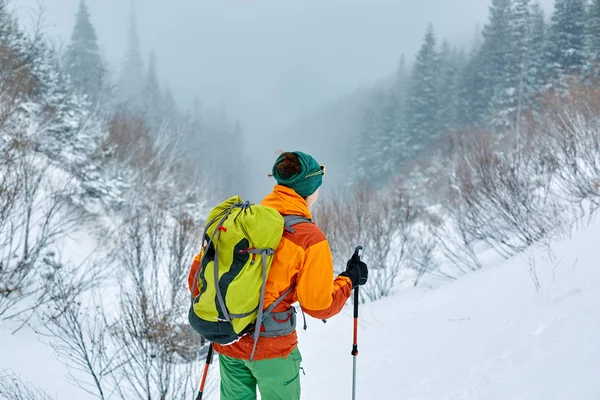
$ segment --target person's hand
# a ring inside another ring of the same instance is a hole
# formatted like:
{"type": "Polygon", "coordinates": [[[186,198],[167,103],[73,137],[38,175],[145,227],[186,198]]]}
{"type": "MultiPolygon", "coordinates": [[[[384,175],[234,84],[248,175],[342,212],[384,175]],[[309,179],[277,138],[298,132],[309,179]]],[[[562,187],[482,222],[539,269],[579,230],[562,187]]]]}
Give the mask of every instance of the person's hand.
{"type": "Polygon", "coordinates": [[[341,273],[340,276],[345,276],[351,279],[353,287],[366,284],[368,277],[368,269],[366,263],[362,262],[359,257],[357,253],[354,253],[351,259],[347,263],[346,270],[341,273]]]}

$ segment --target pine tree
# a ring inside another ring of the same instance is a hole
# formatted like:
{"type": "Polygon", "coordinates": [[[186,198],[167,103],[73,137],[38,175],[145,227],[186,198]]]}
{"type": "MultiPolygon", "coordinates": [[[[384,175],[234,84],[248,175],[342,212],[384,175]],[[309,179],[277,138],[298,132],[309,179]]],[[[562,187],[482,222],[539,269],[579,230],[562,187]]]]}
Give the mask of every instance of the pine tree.
{"type": "Polygon", "coordinates": [[[531,7],[529,55],[527,62],[527,74],[526,72],[527,86],[530,88],[532,97],[540,93],[544,88],[545,83],[548,77],[547,65],[544,51],[547,46],[546,43],[547,39],[545,18],[544,11],[538,0],[531,7]]]}
{"type": "Polygon", "coordinates": [[[371,179],[376,176],[380,169],[379,164],[381,158],[377,146],[379,131],[379,119],[378,117],[379,111],[382,107],[381,100],[381,95],[376,95],[374,99],[367,108],[363,117],[360,132],[356,140],[355,146],[356,160],[356,166],[352,178],[353,183],[359,183],[371,179]]]}
{"type": "Polygon", "coordinates": [[[164,117],[170,126],[177,126],[179,118],[178,112],[177,105],[171,90],[168,85],[165,84],[164,87],[165,87],[163,99],[164,111],[164,117]]]}
{"type": "Polygon", "coordinates": [[[399,106],[400,108],[398,94],[395,90],[383,92],[381,102],[382,104],[379,115],[378,135],[376,143],[379,151],[380,157],[379,163],[380,167],[379,177],[382,184],[387,182],[394,174],[398,164],[402,161],[402,150],[405,136],[399,131],[400,127],[396,119],[399,106]]]}
{"type": "Polygon", "coordinates": [[[502,73],[502,82],[499,82],[495,88],[492,104],[493,113],[492,118],[492,124],[497,127],[502,128],[514,127],[523,105],[524,99],[532,91],[526,85],[531,81],[527,75],[528,71],[527,65],[529,61],[531,40],[530,30],[531,26],[530,0],[514,0],[513,7],[508,15],[509,27],[509,35],[505,39],[506,52],[504,56],[504,67],[502,73]]]}
{"type": "MultiPolygon", "coordinates": [[[[224,106],[214,109],[203,109],[200,99],[196,97],[190,110],[183,115],[174,114],[174,120],[170,120],[168,126],[177,125],[177,131],[184,146],[180,150],[184,159],[195,168],[189,172],[191,178],[196,173],[202,183],[202,190],[205,196],[214,200],[226,195],[240,194],[244,197],[243,192],[248,188],[247,184],[248,180],[245,174],[247,170],[247,158],[244,134],[241,124],[230,117],[224,106]]],[[[166,88],[164,97],[167,111],[172,97],[166,88]]]]}
{"type": "Polygon", "coordinates": [[[587,64],[588,74],[592,76],[595,80],[600,77],[600,0],[593,0],[589,8],[588,15],[587,32],[586,36],[587,42],[587,64]]]}
{"type": "Polygon", "coordinates": [[[406,64],[405,56],[402,55],[399,62],[391,92],[390,97],[387,102],[387,107],[392,109],[390,111],[392,118],[391,125],[391,131],[389,135],[390,144],[389,153],[390,160],[397,162],[403,158],[403,154],[407,145],[407,113],[406,109],[409,83],[409,77],[406,64]]]}
{"type": "Polygon", "coordinates": [[[481,89],[483,101],[487,103],[489,108],[488,112],[491,112],[493,116],[505,107],[507,92],[511,87],[511,79],[508,65],[510,61],[512,32],[511,25],[512,12],[511,7],[511,0],[492,0],[492,4],[489,7],[489,22],[484,26],[482,34],[484,39],[481,50],[480,58],[483,78],[484,82],[481,89]]]}
{"type": "Polygon", "coordinates": [[[465,128],[472,128],[482,123],[488,111],[489,105],[489,91],[486,86],[486,75],[484,69],[485,62],[482,50],[483,45],[480,30],[478,27],[472,47],[472,48],[462,69],[459,74],[457,117],[459,126],[465,128]]]}
{"type": "Polygon", "coordinates": [[[106,72],[103,61],[100,54],[96,32],[91,22],[89,12],[85,0],[80,0],[79,8],[76,16],[76,20],[70,43],[67,49],[65,59],[65,70],[70,77],[72,85],[81,93],[89,96],[92,101],[97,101],[103,89],[106,72]]]}
{"type": "Polygon", "coordinates": [[[212,148],[209,147],[214,143],[205,139],[205,133],[206,129],[202,109],[199,98],[196,96],[190,110],[186,114],[185,118],[182,118],[182,127],[181,139],[185,146],[182,150],[189,161],[197,166],[197,172],[202,171],[206,173],[212,172],[209,157],[206,156],[198,158],[198,154],[204,154],[211,155],[212,148]]]}
{"type": "Polygon", "coordinates": [[[551,19],[551,24],[549,34],[549,57],[548,61],[553,81],[560,86],[568,76],[576,75],[581,73],[586,59],[585,48],[586,0],[555,0],[555,9],[551,19]]]}
{"type": "Polygon", "coordinates": [[[130,18],[130,22],[128,42],[128,48],[126,53],[119,84],[120,93],[121,100],[128,103],[134,109],[141,110],[143,107],[142,95],[144,88],[144,65],[140,49],[140,45],[137,30],[135,12],[135,8],[132,7],[130,18]]]}
{"type": "Polygon", "coordinates": [[[438,85],[439,103],[436,119],[438,123],[438,131],[444,133],[449,131],[458,127],[458,98],[459,92],[458,88],[459,82],[459,74],[461,66],[461,57],[458,52],[452,50],[448,42],[445,40],[440,51],[440,69],[438,85]]]}
{"type": "Polygon", "coordinates": [[[146,77],[143,93],[144,111],[151,129],[155,130],[159,129],[163,122],[164,116],[164,104],[156,68],[156,57],[154,51],[152,51],[149,58],[148,70],[146,77]]]}
{"type": "Polygon", "coordinates": [[[217,158],[219,169],[221,188],[225,195],[232,195],[236,193],[243,193],[247,188],[245,176],[246,167],[244,149],[244,136],[242,128],[239,122],[235,122],[232,126],[228,126],[224,129],[222,138],[223,140],[219,151],[220,155],[217,158]],[[225,158],[226,162],[222,162],[225,158]]]}
{"type": "Polygon", "coordinates": [[[406,130],[401,126],[405,125],[405,110],[409,81],[409,77],[407,69],[405,57],[403,53],[400,58],[392,88],[392,95],[395,99],[396,107],[394,114],[394,118],[397,126],[396,130],[400,132],[406,130]]]}
{"type": "Polygon", "coordinates": [[[522,68],[520,64],[525,64],[525,60],[529,57],[530,48],[531,12],[530,0],[514,0],[513,9],[511,16],[510,23],[511,33],[510,37],[512,50],[508,60],[509,68],[513,76],[520,75],[522,68]],[[511,71],[510,67],[514,68],[511,71]]]}
{"type": "Polygon", "coordinates": [[[407,149],[401,147],[402,136],[396,137],[395,127],[396,97],[392,86],[392,90],[377,90],[373,95],[363,117],[361,129],[354,145],[356,154],[357,166],[351,180],[355,183],[368,180],[375,188],[386,184],[393,176],[405,156],[401,152],[407,149]]]}
{"type": "Polygon", "coordinates": [[[439,69],[439,64],[438,55],[436,49],[436,41],[433,26],[429,25],[422,45],[418,53],[411,77],[411,83],[407,103],[407,129],[411,144],[413,150],[421,149],[423,144],[428,142],[436,137],[439,132],[436,120],[436,111],[438,107],[438,100],[437,85],[439,69]]]}

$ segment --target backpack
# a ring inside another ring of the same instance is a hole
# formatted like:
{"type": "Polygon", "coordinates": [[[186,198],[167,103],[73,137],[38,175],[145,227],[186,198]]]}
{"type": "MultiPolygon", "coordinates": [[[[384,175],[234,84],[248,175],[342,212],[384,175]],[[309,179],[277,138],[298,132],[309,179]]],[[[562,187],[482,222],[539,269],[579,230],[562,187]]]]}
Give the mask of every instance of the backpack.
{"type": "Polygon", "coordinates": [[[244,201],[238,196],[234,196],[215,207],[209,214],[203,236],[203,254],[196,276],[199,293],[192,301],[189,313],[189,322],[198,333],[211,342],[223,345],[234,343],[246,334],[254,331],[254,344],[250,360],[253,358],[259,336],[272,337],[287,335],[295,330],[295,307],[281,313],[273,313],[273,309],[294,290],[292,286],[264,311],[264,300],[266,281],[276,250],[281,240],[284,230],[294,233],[293,225],[312,220],[299,216],[288,216],[282,217],[278,211],[272,208],[244,201]]]}

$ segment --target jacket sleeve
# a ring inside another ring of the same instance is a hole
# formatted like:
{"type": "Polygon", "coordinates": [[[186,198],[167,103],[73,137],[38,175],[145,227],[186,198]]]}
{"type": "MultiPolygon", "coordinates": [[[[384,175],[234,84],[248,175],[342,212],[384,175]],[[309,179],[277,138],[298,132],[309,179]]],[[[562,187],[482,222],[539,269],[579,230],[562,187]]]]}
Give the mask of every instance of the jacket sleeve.
{"type": "Polygon", "coordinates": [[[332,256],[328,242],[325,240],[311,246],[305,250],[304,264],[298,274],[296,290],[299,303],[304,311],[311,316],[318,319],[328,319],[339,313],[351,294],[352,284],[350,279],[346,277],[338,277],[334,279],[334,270],[332,256]]]}
{"type": "Polygon", "coordinates": [[[194,298],[199,294],[198,285],[196,281],[196,277],[199,270],[202,256],[202,252],[199,252],[194,258],[192,262],[188,278],[188,286],[191,293],[194,298]]]}

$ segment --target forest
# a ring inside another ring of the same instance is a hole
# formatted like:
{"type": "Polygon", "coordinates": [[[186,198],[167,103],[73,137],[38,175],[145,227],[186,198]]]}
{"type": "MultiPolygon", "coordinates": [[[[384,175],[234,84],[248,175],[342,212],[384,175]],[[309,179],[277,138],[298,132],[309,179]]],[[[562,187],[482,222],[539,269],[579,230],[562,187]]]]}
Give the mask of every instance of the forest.
{"type": "MultiPolygon", "coordinates": [[[[80,2],[70,43],[64,49],[56,48],[40,26],[24,30],[11,10],[10,0],[0,0],[0,323],[15,332],[31,329],[67,367],[71,384],[98,399],[187,399],[193,394],[204,349],[185,319],[188,307],[187,275],[209,209],[226,196],[245,191],[249,159],[243,144],[252,140],[225,108],[203,108],[200,98],[190,110],[177,105],[168,85],[161,84],[154,54],[141,55],[135,10],[131,12],[127,49],[121,70],[113,72],[102,57],[92,18],[84,0],[80,2]]],[[[455,280],[482,267],[481,252],[488,249],[506,259],[587,224],[600,204],[600,0],[556,0],[552,14],[531,0],[491,0],[487,19],[467,49],[437,37],[434,25],[428,26],[415,61],[400,55],[395,76],[368,90],[367,99],[360,103],[357,122],[331,134],[352,136],[352,180],[319,201],[313,213],[329,240],[337,269],[343,270],[350,249],[360,242],[372,272],[360,301],[374,301],[411,287],[455,280]]],[[[0,368],[0,394],[15,400],[51,398],[33,383],[0,368]]],[[[535,264],[529,272],[535,282],[535,264]]]]}

